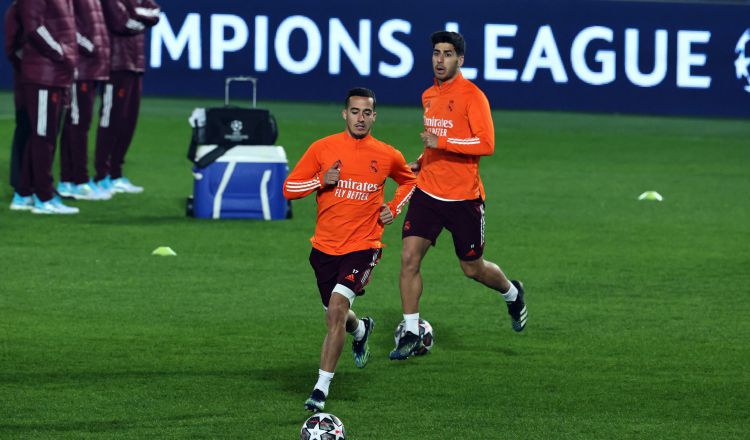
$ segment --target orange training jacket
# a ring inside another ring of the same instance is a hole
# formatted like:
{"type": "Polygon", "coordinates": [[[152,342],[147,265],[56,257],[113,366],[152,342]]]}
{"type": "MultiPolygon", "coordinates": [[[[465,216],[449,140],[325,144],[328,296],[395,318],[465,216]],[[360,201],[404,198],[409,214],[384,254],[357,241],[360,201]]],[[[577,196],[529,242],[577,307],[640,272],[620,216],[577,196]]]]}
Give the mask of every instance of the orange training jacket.
{"type": "Polygon", "coordinates": [[[464,78],[459,71],[454,80],[438,85],[437,81],[423,93],[422,100],[424,111],[424,128],[438,136],[438,148],[426,148],[419,160],[421,165],[416,185],[428,194],[444,199],[453,200],[469,200],[486,197],[479,173],[480,156],[492,155],[494,151],[494,128],[489,103],[483,92],[475,84],[464,78]]]}
{"type": "Polygon", "coordinates": [[[341,255],[356,251],[382,247],[381,239],[384,226],[379,220],[380,208],[384,201],[384,184],[388,176],[398,183],[393,199],[387,205],[395,217],[408,201],[415,187],[416,179],[401,153],[393,147],[380,141],[369,135],[362,139],[355,139],[347,131],[319,139],[311,145],[286,179],[283,188],[284,196],[289,200],[302,198],[316,191],[317,209],[317,219],[315,233],[310,239],[313,247],[329,255],[341,255]],[[338,160],[340,164],[340,179],[336,186],[322,187],[323,176],[338,160]]]}

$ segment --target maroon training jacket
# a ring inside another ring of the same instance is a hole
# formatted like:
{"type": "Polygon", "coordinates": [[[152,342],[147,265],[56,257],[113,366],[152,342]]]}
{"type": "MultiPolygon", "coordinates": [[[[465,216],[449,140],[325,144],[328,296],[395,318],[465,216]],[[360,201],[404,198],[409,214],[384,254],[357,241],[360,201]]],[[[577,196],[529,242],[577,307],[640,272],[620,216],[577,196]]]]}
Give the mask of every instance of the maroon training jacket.
{"type": "Polygon", "coordinates": [[[20,63],[22,55],[23,35],[22,25],[18,14],[17,1],[12,1],[6,11],[4,19],[5,41],[5,53],[7,58],[11,63],[15,72],[20,71],[20,63]]]}
{"type": "Polygon", "coordinates": [[[144,33],[146,29],[155,25],[159,20],[160,8],[153,0],[101,0],[105,18],[109,33],[111,48],[111,71],[121,71],[144,72],[145,66],[144,33]]]}
{"type": "Polygon", "coordinates": [[[75,18],[77,30],[77,40],[79,49],[78,70],[77,80],[105,80],[109,78],[110,64],[110,44],[108,32],[104,17],[100,0],[74,0],[75,18]]]}
{"type": "Polygon", "coordinates": [[[72,0],[18,0],[18,11],[22,24],[24,39],[22,50],[21,71],[21,82],[54,87],[69,87],[73,82],[78,50],[76,40],[76,31],[72,0]]]}

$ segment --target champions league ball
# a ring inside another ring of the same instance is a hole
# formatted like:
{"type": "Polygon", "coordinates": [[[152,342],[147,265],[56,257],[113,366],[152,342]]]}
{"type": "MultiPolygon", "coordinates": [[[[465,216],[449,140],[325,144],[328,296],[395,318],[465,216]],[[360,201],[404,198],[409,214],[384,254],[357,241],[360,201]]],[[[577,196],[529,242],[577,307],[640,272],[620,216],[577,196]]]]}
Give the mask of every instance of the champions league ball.
{"type": "Polygon", "coordinates": [[[324,413],[317,413],[306,420],[301,428],[300,435],[300,440],[346,440],[345,429],[339,418],[332,414],[324,413]]]}
{"type": "MultiPolygon", "coordinates": [[[[419,321],[419,331],[422,342],[414,355],[425,355],[430,351],[434,344],[434,338],[433,329],[428,321],[421,319],[419,321]]],[[[400,338],[405,331],[405,321],[402,321],[397,327],[394,333],[394,339],[397,347],[400,339],[400,338]]]]}
{"type": "Polygon", "coordinates": [[[735,61],[736,78],[746,81],[745,90],[750,94],[750,54],[747,49],[750,48],[750,27],[743,34],[738,41],[735,48],[735,53],[737,53],[737,57],[735,61]]]}

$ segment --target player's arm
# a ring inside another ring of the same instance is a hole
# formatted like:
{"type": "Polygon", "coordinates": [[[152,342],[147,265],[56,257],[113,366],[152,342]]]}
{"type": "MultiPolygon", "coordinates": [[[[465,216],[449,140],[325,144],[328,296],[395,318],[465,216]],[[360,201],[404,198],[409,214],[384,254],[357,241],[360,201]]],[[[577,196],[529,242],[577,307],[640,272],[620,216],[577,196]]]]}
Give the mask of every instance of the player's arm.
{"type": "Polygon", "coordinates": [[[139,6],[135,8],[135,18],[144,24],[148,27],[152,27],[158,23],[160,16],[161,10],[158,4],[157,4],[151,0],[144,0],[139,6]]]}
{"type": "Polygon", "coordinates": [[[144,32],[146,25],[133,17],[131,13],[123,2],[119,0],[102,0],[102,7],[108,29],[115,34],[124,35],[136,35],[144,32]]]}
{"type": "Polygon", "coordinates": [[[23,56],[22,41],[23,36],[16,2],[11,4],[6,12],[5,19],[5,52],[8,59],[11,63],[16,71],[20,71],[20,65],[23,56]]]}
{"type": "Polygon", "coordinates": [[[409,164],[407,164],[403,156],[399,151],[394,149],[390,174],[389,175],[398,185],[395,191],[393,199],[384,206],[389,212],[385,212],[381,206],[381,220],[385,224],[391,223],[398,215],[409,200],[416,186],[416,177],[409,164]]]}
{"type": "Polygon", "coordinates": [[[284,182],[283,189],[284,197],[289,200],[302,198],[316,191],[322,187],[321,168],[317,155],[313,147],[310,147],[305,153],[288,176],[284,182]]]}
{"type": "Polygon", "coordinates": [[[79,53],[84,56],[90,57],[95,55],[97,50],[93,42],[93,35],[95,31],[94,26],[91,20],[79,19],[77,15],[76,20],[76,40],[79,53]]]}
{"type": "Polygon", "coordinates": [[[44,13],[45,3],[39,2],[23,1],[18,4],[18,8],[22,23],[22,27],[24,31],[24,38],[38,50],[41,55],[55,61],[60,62],[65,60],[63,48],[57,39],[53,36],[45,25],[44,20],[44,13]]]}
{"type": "Polygon", "coordinates": [[[322,161],[318,153],[321,148],[320,143],[315,143],[310,146],[289,175],[284,182],[284,195],[288,200],[299,199],[315,191],[324,190],[335,187],[339,182],[341,175],[341,161],[337,160],[326,171],[322,171],[322,161]]]}
{"type": "Polygon", "coordinates": [[[482,94],[474,94],[468,103],[467,108],[471,137],[465,138],[439,137],[437,140],[437,148],[455,153],[480,156],[486,156],[494,154],[494,125],[492,119],[489,103],[486,97],[482,94]]]}
{"type": "Polygon", "coordinates": [[[96,53],[96,48],[91,39],[85,35],[78,31],[76,33],[76,39],[80,54],[91,57],[96,53]]]}
{"type": "Polygon", "coordinates": [[[414,161],[407,164],[416,177],[419,173],[421,169],[423,157],[423,154],[419,154],[421,155],[414,161]]]}

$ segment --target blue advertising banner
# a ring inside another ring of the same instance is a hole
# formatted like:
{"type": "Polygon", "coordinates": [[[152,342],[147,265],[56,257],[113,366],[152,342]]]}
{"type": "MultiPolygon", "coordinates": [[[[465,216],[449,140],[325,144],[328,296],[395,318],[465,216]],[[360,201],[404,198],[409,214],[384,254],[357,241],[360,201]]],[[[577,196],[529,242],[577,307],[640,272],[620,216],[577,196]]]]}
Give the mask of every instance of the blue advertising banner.
{"type": "MultiPolygon", "coordinates": [[[[151,30],[147,44],[147,70],[144,90],[151,95],[222,97],[224,76],[249,75],[259,78],[259,98],[270,100],[338,101],[348,88],[360,85],[374,89],[381,104],[419,105],[421,92],[432,83],[430,33],[441,28],[462,32],[467,44],[463,73],[485,91],[493,108],[592,111],[679,115],[750,116],[750,5],[657,3],[616,1],[482,1],[478,0],[415,2],[384,0],[375,3],[274,1],[200,0],[162,0],[162,21],[151,30]]],[[[2,87],[9,87],[7,62],[3,68],[2,87]]]]}

